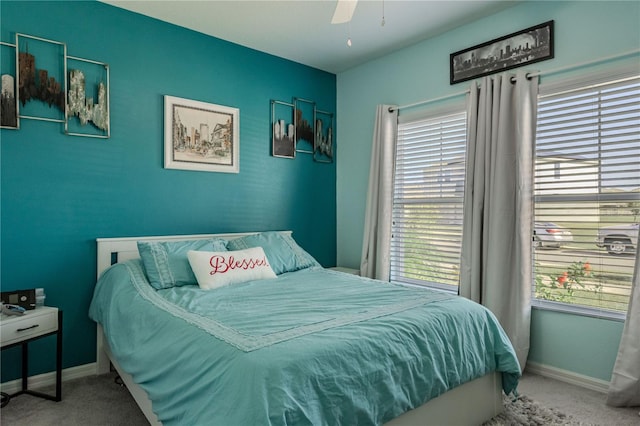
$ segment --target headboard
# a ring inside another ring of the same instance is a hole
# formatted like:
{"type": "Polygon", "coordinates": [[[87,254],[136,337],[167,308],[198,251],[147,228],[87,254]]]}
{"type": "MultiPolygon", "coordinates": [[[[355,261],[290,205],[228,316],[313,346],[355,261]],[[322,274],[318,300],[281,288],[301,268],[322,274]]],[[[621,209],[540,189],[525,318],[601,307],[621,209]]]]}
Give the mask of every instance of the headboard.
{"type": "MultiPolygon", "coordinates": [[[[151,241],[164,242],[214,238],[215,237],[230,240],[253,234],[257,234],[259,232],[247,232],[243,233],[211,234],[183,235],[161,236],[128,237],[120,238],[97,238],[97,278],[99,278],[103,271],[113,264],[132,259],[140,258],[138,251],[137,246],[137,241],[153,242],[151,241]]],[[[278,231],[281,233],[291,235],[292,231],[278,231]]]]}

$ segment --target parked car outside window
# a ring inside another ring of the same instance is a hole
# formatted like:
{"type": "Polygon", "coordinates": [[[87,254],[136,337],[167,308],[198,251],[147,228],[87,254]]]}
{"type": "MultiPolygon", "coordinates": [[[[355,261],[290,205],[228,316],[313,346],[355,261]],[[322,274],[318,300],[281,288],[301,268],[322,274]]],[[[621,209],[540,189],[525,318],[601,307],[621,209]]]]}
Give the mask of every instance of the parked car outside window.
{"type": "Polygon", "coordinates": [[[558,225],[552,222],[535,222],[534,233],[533,239],[535,248],[551,247],[555,248],[559,248],[563,245],[573,242],[573,235],[569,230],[558,225]]]}
{"type": "Polygon", "coordinates": [[[633,224],[624,224],[599,228],[595,244],[599,247],[605,247],[609,254],[617,255],[622,254],[628,251],[633,251],[637,245],[638,241],[639,223],[633,224]]]}

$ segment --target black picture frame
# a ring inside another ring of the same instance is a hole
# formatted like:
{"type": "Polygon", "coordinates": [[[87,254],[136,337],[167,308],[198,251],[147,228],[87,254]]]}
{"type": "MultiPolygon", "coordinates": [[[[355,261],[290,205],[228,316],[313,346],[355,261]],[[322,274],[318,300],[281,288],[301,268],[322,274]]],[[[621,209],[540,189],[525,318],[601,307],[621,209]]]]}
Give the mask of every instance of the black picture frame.
{"type": "Polygon", "coordinates": [[[16,63],[17,59],[16,48],[15,44],[0,42],[0,74],[2,82],[2,91],[0,95],[0,128],[19,130],[18,109],[18,88],[16,76],[17,68],[16,63]]]}
{"type": "Polygon", "coordinates": [[[304,153],[313,155],[315,148],[315,118],[316,105],[314,101],[307,100],[299,98],[294,98],[293,102],[294,108],[295,143],[295,149],[297,153],[304,153]]]}
{"type": "Polygon", "coordinates": [[[271,100],[271,116],[272,138],[272,156],[282,158],[295,158],[296,154],[294,115],[294,104],[281,101],[271,100]]]}
{"type": "Polygon", "coordinates": [[[315,109],[315,142],[313,158],[315,162],[326,163],[332,163],[334,158],[335,152],[334,118],[333,113],[315,109]]]}
{"type": "Polygon", "coordinates": [[[67,105],[65,125],[65,135],[100,138],[110,138],[110,107],[109,96],[110,86],[109,67],[107,63],[67,55],[65,59],[67,66],[67,105]]]}
{"type": "Polygon", "coordinates": [[[19,99],[17,112],[19,128],[21,119],[26,119],[62,123],[66,122],[67,109],[66,104],[67,82],[67,70],[66,66],[67,48],[65,43],[38,37],[26,34],[16,33],[16,48],[18,57],[17,61],[16,78],[18,89],[17,95],[19,99]]]}
{"type": "Polygon", "coordinates": [[[551,20],[466,49],[450,54],[450,85],[480,77],[504,71],[525,65],[554,58],[554,21],[551,20]]]}

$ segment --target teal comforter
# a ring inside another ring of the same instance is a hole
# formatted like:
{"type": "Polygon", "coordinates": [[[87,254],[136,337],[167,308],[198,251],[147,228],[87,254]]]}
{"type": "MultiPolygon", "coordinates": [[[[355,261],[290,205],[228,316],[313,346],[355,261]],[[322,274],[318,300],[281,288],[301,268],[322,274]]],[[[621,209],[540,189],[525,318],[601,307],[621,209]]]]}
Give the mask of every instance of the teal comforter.
{"type": "Polygon", "coordinates": [[[156,291],[147,282],[141,262],[137,260],[111,266],[98,281],[90,309],[90,317],[102,325],[113,353],[120,364],[150,396],[154,411],[164,425],[348,425],[381,424],[463,383],[497,370],[502,372],[504,392],[510,393],[517,385],[520,369],[511,344],[494,316],[482,306],[460,297],[371,280],[315,267],[281,275],[274,279],[249,282],[206,291],[196,286],[177,287],[156,291]]]}

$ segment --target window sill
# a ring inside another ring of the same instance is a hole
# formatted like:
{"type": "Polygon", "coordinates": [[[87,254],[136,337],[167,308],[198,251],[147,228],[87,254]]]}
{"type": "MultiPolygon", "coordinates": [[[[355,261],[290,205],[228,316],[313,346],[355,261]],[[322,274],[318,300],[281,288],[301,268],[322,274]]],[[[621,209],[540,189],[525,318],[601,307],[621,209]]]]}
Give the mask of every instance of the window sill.
{"type": "Polygon", "coordinates": [[[620,322],[624,322],[626,318],[626,313],[602,309],[598,309],[575,305],[571,305],[564,303],[545,300],[533,299],[532,302],[532,308],[535,309],[551,311],[602,319],[620,322]]]}

